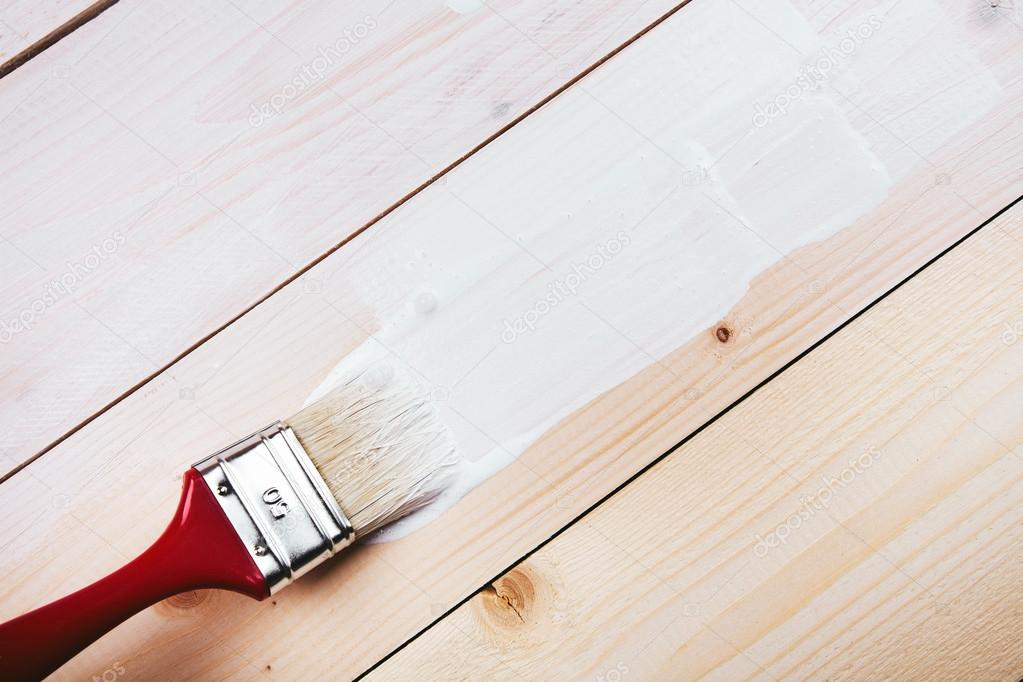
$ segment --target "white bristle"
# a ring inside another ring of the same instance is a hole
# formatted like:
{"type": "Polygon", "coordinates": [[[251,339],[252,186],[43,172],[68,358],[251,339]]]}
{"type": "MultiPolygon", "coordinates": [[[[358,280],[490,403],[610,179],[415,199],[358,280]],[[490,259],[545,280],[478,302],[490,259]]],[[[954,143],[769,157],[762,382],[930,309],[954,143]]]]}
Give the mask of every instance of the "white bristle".
{"type": "Polygon", "coordinates": [[[372,374],[362,374],[346,381],[286,421],[304,447],[340,506],[354,526],[357,537],[366,535],[426,505],[446,489],[457,475],[460,458],[456,446],[429,395],[423,388],[410,381],[384,380],[372,374]]]}

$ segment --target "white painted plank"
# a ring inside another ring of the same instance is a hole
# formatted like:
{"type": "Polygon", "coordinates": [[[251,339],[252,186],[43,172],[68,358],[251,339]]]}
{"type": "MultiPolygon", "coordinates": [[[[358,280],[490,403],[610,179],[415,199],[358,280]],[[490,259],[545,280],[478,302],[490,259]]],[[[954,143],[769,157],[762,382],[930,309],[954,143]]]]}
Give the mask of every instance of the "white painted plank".
{"type": "Polygon", "coordinates": [[[88,0],[3,0],[0,4],[0,66],[20,58],[22,53],[65,25],[71,22],[94,6],[104,4],[88,0]]]}
{"type": "Polygon", "coordinates": [[[265,296],[290,277],[497,132],[671,8],[667,0],[560,4],[550,0],[467,4],[350,2],[276,3],[125,2],[114,7],[4,79],[0,94],[0,207],[0,292],[0,371],[8,387],[0,399],[0,420],[14,464],[27,460],[265,296]]]}

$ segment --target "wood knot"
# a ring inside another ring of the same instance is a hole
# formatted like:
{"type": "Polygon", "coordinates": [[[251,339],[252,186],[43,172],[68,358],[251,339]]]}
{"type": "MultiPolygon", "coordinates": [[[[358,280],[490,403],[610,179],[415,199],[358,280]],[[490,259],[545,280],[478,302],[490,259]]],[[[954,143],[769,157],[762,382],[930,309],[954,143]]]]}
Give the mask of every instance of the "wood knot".
{"type": "Polygon", "coordinates": [[[733,333],[731,329],[726,324],[719,324],[715,331],[715,336],[718,341],[722,343],[728,343],[732,337],[733,333]]]}
{"type": "Polygon", "coordinates": [[[556,559],[548,552],[541,551],[486,586],[472,602],[474,616],[481,639],[502,650],[516,649],[533,650],[547,643],[552,629],[567,627],[572,611],[556,559]]]}
{"type": "Polygon", "coordinates": [[[526,567],[516,567],[483,589],[482,595],[484,611],[492,622],[499,627],[518,627],[529,622],[535,608],[537,594],[533,579],[526,567]]]}
{"type": "Polygon", "coordinates": [[[155,608],[165,616],[174,616],[179,615],[184,612],[189,612],[199,607],[208,600],[211,593],[211,590],[195,590],[174,595],[160,602],[155,608]]]}

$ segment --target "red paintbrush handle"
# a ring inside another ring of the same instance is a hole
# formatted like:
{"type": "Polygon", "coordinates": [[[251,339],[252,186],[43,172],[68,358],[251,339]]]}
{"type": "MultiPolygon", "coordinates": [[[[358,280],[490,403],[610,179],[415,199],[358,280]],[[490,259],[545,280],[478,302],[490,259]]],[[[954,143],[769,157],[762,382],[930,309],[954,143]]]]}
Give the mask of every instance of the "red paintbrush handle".
{"type": "Polygon", "coordinates": [[[0,625],[0,677],[6,680],[38,680],[48,675],[112,628],[146,607],[177,593],[202,588],[218,588],[236,591],[260,600],[269,595],[265,580],[203,479],[193,468],[185,472],[182,496],[175,517],[159,539],[146,551],[119,570],[81,590],[0,625]]]}

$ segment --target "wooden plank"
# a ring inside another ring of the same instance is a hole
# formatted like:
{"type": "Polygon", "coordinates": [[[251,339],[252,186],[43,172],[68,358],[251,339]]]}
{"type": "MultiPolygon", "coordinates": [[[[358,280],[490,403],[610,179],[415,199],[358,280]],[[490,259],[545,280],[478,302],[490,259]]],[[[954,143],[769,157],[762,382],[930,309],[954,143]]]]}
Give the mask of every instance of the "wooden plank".
{"type": "Polygon", "coordinates": [[[3,80],[0,98],[2,125],[0,279],[0,372],[8,388],[0,399],[0,422],[13,465],[26,461],[151,376],[448,166],[458,160],[673,7],[678,0],[572,3],[536,0],[526,2],[381,4],[375,1],[223,4],[131,1],[112,8],[3,80]]]}
{"type": "Polygon", "coordinates": [[[1017,205],[880,303],[475,596],[377,669],[368,679],[916,679],[1016,680],[1023,668],[1023,652],[1018,645],[1023,610],[1023,377],[1023,205],[1017,205]]]}
{"type": "Polygon", "coordinates": [[[99,14],[117,0],[46,0],[41,2],[28,0],[4,0],[0,5],[0,77],[4,76],[99,14]]]}
{"type": "Polygon", "coordinates": [[[694,2],[429,188],[1,486],[0,503],[14,512],[0,534],[5,583],[0,592],[1,618],[82,583],[140,549],[160,529],[177,495],[178,474],[189,463],[238,436],[295,410],[337,362],[360,363],[376,357],[429,383],[464,452],[480,469],[506,465],[433,523],[401,540],[361,547],[262,605],[221,593],[174,601],[140,615],[76,659],[62,675],[85,677],[119,662],[139,676],[200,674],[214,664],[241,677],[269,667],[287,677],[356,675],[412,635],[848,317],[1014,197],[1023,156],[1023,50],[1011,25],[982,25],[956,5],[903,2],[888,8],[881,28],[849,58],[828,87],[856,89],[856,100],[827,90],[801,99],[761,128],[751,124],[759,102],[772,100],[798,77],[804,58],[791,47],[824,50],[870,17],[871,6],[835,5],[836,15],[782,2],[762,5],[773,25],[734,3],[694,2]],[[907,145],[895,131],[908,118],[927,122],[928,137],[907,145]],[[966,91],[974,96],[971,108],[948,106],[966,91]]]}

